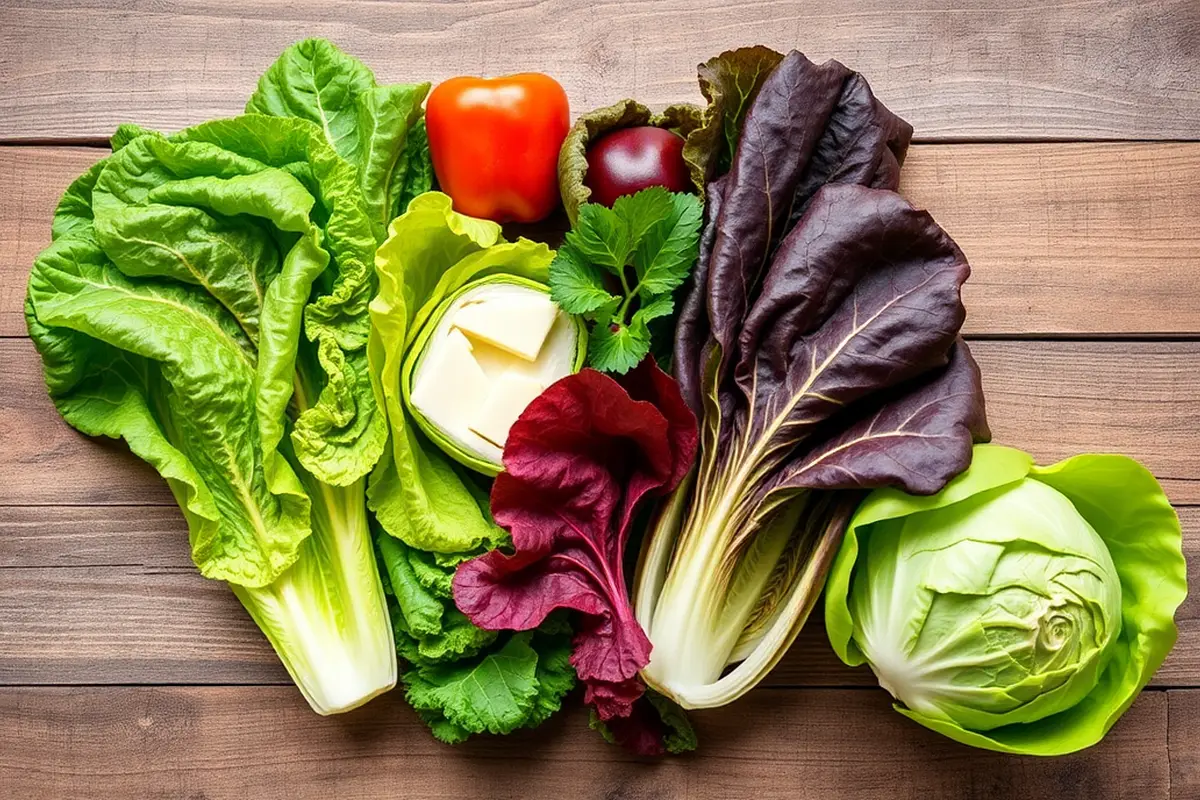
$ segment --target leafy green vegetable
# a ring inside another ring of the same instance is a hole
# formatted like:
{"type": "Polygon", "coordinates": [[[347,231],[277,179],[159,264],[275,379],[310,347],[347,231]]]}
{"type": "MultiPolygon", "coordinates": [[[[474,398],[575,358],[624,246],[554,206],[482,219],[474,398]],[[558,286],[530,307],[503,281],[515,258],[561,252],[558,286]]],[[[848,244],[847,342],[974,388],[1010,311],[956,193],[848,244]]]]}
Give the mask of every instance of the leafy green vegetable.
{"type": "MultiPolygon", "coordinates": [[[[577,224],[579,208],[589,200],[592,191],[583,183],[587,170],[587,149],[590,144],[605,134],[623,128],[649,125],[666,129],[686,138],[701,125],[702,113],[696,106],[688,104],[673,104],[658,114],[652,113],[647,107],[630,98],[614,104],[582,114],[576,121],[569,132],[560,151],[558,165],[558,178],[563,204],[572,224],[577,224]]],[[[695,181],[697,193],[703,196],[704,181],[695,181]]]]}
{"type": "Polygon", "coordinates": [[[544,282],[554,253],[546,246],[522,239],[514,243],[502,242],[498,224],[455,213],[448,196],[432,191],[414,199],[407,212],[393,222],[388,240],[379,248],[375,259],[381,290],[369,307],[373,324],[369,352],[372,368],[381,388],[391,430],[391,442],[372,475],[368,494],[370,505],[385,530],[415,549],[444,553],[469,552],[496,542],[502,534],[487,518],[487,498],[474,492],[453,462],[419,433],[414,420],[401,396],[401,370],[406,355],[444,299],[471,280],[494,274],[510,274],[544,282]]]}
{"type": "Polygon", "coordinates": [[[402,675],[408,700],[440,740],[455,744],[476,733],[508,733],[518,728],[537,726],[561,707],[562,699],[575,684],[575,673],[569,662],[572,630],[562,617],[552,617],[535,630],[516,634],[500,634],[475,627],[453,604],[451,582],[457,564],[482,552],[434,556],[430,553],[410,548],[399,540],[380,532],[376,537],[390,603],[399,655],[410,665],[402,675]],[[431,572],[440,577],[430,580],[431,572]]]}
{"type": "Polygon", "coordinates": [[[364,64],[323,39],[309,39],[290,46],[260,79],[256,91],[247,104],[246,112],[304,119],[317,123],[331,147],[344,159],[358,168],[361,192],[366,202],[374,236],[382,242],[389,221],[405,210],[413,197],[431,189],[432,171],[421,106],[430,88],[430,83],[378,86],[372,72],[364,64]]]}
{"type": "Polygon", "coordinates": [[[651,351],[650,321],[671,315],[675,307],[671,293],[685,281],[697,257],[702,211],[701,201],[695,196],[652,187],[631,195],[620,197],[611,209],[590,202],[580,206],[578,220],[550,265],[549,280],[552,298],[568,313],[580,315],[593,322],[588,362],[596,369],[624,374],[634,367],[651,351]],[[608,291],[607,282],[620,285],[620,294],[608,291]]]}
{"type": "Polygon", "coordinates": [[[714,178],[727,172],[731,167],[745,117],[764,82],[783,59],[783,55],[763,46],[754,46],[724,52],[700,65],[698,74],[701,91],[708,103],[702,114],[701,123],[685,137],[684,156],[695,183],[705,187],[714,178]]]}
{"type": "Polygon", "coordinates": [[[1179,519],[1153,476],[1133,460],[1117,455],[1080,455],[1048,467],[1036,467],[1027,454],[1006,447],[977,445],[970,469],[933,496],[913,497],[891,488],[873,492],[854,515],[830,575],[826,593],[826,626],[836,653],[849,665],[869,663],[883,685],[898,699],[897,710],[925,726],[966,744],[1011,753],[1057,756],[1096,744],[1130,705],[1167,655],[1178,636],[1173,616],[1187,592],[1179,519]]]}
{"type": "Polygon", "coordinates": [[[269,639],[311,706],[321,714],[348,710],[395,685],[396,661],[384,597],[370,542],[365,502],[366,476],[383,450],[388,431],[366,356],[376,231],[389,221],[392,201],[428,183],[429,168],[421,134],[405,139],[410,125],[418,124],[422,87],[375,88],[370,73],[327,43],[310,41],[283,55],[251,105],[263,113],[197,125],[170,137],[125,124],[112,136],[113,153],[70,186],[54,216],[53,243],[35,262],[25,308],[30,333],[43,358],[50,395],[66,421],[87,434],[122,438],[168,480],[188,523],[193,557],[204,576],[226,580],[269,639]],[[321,54],[319,98],[338,118],[314,118],[309,106],[284,104],[274,82],[304,50],[321,54]],[[326,92],[333,87],[353,88],[355,114],[351,118],[326,92]]]}
{"type": "Polygon", "coordinates": [[[535,631],[514,635],[481,630],[454,606],[452,582],[457,565],[507,543],[508,535],[491,520],[486,492],[422,433],[402,396],[404,383],[411,382],[412,359],[405,356],[418,347],[449,297],[473,282],[504,277],[544,282],[553,254],[546,246],[525,240],[504,243],[497,224],[453,212],[449,196],[434,192],[417,197],[391,227],[389,238],[379,249],[375,260],[382,287],[370,310],[374,323],[370,345],[371,362],[382,388],[392,430],[391,444],[372,476],[368,498],[382,529],[376,539],[387,582],[397,650],[410,667],[402,675],[409,701],[438,738],[453,744],[479,732],[505,733],[538,724],[556,710],[575,679],[569,662],[571,631],[562,619],[549,620],[535,631]]]}

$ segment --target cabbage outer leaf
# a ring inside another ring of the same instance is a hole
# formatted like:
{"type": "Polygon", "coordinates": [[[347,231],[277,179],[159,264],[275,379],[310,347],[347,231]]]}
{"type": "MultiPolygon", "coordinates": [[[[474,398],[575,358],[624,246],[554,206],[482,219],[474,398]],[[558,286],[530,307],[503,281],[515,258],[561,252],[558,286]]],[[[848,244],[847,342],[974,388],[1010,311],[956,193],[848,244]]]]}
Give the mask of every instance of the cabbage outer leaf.
{"type": "Polygon", "coordinates": [[[407,212],[391,223],[390,236],[375,255],[381,290],[369,306],[373,323],[368,350],[371,367],[391,429],[391,442],[372,474],[367,497],[384,530],[414,548],[442,553],[462,553],[501,542],[505,535],[490,519],[484,498],[481,503],[450,459],[422,437],[402,398],[401,371],[407,353],[446,297],[472,280],[488,275],[513,274],[544,283],[554,254],[547,246],[524,240],[513,243],[502,242],[499,224],[455,213],[449,196],[431,191],[414,199],[407,212]]]}

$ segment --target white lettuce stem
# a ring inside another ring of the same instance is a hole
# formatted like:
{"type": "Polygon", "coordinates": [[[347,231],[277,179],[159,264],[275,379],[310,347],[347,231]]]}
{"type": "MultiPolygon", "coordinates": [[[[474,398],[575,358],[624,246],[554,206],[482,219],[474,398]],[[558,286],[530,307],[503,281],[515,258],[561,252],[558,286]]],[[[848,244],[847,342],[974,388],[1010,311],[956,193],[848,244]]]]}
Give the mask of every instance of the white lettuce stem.
{"type": "MultiPolygon", "coordinates": [[[[854,502],[808,506],[813,497],[804,492],[768,513],[747,505],[748,487],[754,483],[753,453],[741,464],[721,472],[705,501],[693,505],[680,527],[682,496],[671,497],[644,547],[634,601],[639,621],[645,626],[653,646],[650,662],[642,673],[648,685],[690,709],[726,704],[754,686],[782,656],[809,615],[854,502]],[[795,569],[777,569],[796,536],[808,537],[795,569]],[[735,650],[746,662],[724,678],[722,674],[734,661],[735,650]],[[755,632],[745,630],[756,619],[755,632]],[[787,585],[772,585],[782,579],[787,585]]],[[[680,491],[697,497],[686,480],[680,491]]]]}
{"type": "Polygon", "coordinates": [[[723,568],[730,555],[728,547],[734,532],[731,528],[739,498],[737,490],[744,469],[740,469],[713,495],[714,501],[710,508],[695,506],[687,516],[674,550],[674,559],[668,570],[656,603],[649,632],[653,647],[650,664],[644,670],[647,681],[673,695],[682,694],[678,687],[713,682],[719,677],[753,610],[753,604],[744,609],[740,619],[724,619],[726,586],[731,570],[723,568]]]}
{"type": "Polygon", "coordinates": [[[382,587],[371,544],[365,508],[364,478],[346,487],[334,487],[304,476],[313,503],[313,533],[301,546],[297,562],[270,585],[256,589],[231,584],[234,591],[269,640],[307,701],[318,714],[326,715],[347,711],[394,687],[397,677],[396,655],[382,587]]]}

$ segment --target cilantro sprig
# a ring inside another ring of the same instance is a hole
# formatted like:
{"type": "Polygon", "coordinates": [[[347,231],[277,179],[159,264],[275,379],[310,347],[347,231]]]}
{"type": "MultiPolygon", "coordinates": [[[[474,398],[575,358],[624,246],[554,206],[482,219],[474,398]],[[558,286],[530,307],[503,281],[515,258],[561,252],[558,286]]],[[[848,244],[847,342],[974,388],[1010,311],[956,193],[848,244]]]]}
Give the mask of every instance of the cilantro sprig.
{"type": "Polygon", "coordinates": [[[589,365],[601,371],[624,373],[636,366],[651,349],[651,333],[648,322],[674,313],[673,291],[684,282],[696,261],[702,217],[702,202],[695,195],[670,192],[661,187],[652,187],[618,199],[611,209],[594,203],[582,204],[575,227],[568,233],[549,270],[551,296],[565,312],[582,316],[593,323],[589,339],[589,365]]]}

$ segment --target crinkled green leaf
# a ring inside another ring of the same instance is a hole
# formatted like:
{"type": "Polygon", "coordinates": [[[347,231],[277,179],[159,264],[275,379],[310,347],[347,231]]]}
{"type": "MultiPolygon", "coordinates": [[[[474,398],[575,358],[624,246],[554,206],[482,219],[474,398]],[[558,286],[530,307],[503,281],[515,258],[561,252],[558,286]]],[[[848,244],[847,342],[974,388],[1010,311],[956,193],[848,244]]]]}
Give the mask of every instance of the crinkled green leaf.
{"type": "Polygon", "coordinates": [[[410,548],[398,539],[387,535],[377,535],[375,539],[380,555],[380,565],[393,595],[404,618],[408,632],[415,636],[434,635],[441,632],[444,605],[441,599],[432,595],[416,578],[409,556],[410,548]]]}
{"type": "Polygon", "coordinates": [[[289,47],[260,79],[257,89],[247,105],[246,112],[309,120],[319,126],[331,147],[358,170],[360,186],[376,241],[384,240],[388,224],[417,193],[428,190],[432,173],[420,108],[430,88],[430,83],[377,86],[373,73],[363,64],[324,39],[309,39],[289,47]]]}
{"type": "Polygon", "coordinates": [[[431,87],[429,83],[414,85],[397,85],[376,88],[357,97],[359,156],[356,163],[361,173],[362,189],[371,216],[372,230],[380,243],[386,236],[387,226],[400,212],[401,203],[411,199],[412,193],[431,172],[421,167],[421,159],[428,163],[428,141],[417,138],[411,150],[408,139],[422,116],[422,104],[431,87]],[[411,169],[415,172],[411,182],[408,174],[411,169]]]}
{"type": "Polygon", "coordinates": [[[422,118],[411,128],[402,156],[404,162],[397,165],[397,171],[402,177],[402,181],[393,181],[393,189],[396,199],[392,210],[393,218],[407,211],[410,203],[416,196],[432,190],[434,181],[434,174],[427,131],[424,119],[422,118]]]}
{"type": "Polygon", "coordinates": [[[514,634],[504,647],[475,661],[422,667],[411,670],[404,675],[407,701],[419,711],[436,712],[459,728],[476,733],[507,734],[520,727],[527,721],[538,691],[536,676],[538,657],[529,643],[532,633],[514,634]]]}
{"type": "Polygon", "coordinates": [[[52,224],[52,239],[56,240],[68,236],[77,234],[83,236],[90,235],[93,223],[92,194],[96,182],[107,163],[107,159],[103,159],[95,164],[82,175],[71,183],[56,207],[52,224]]]}
{"type": "Polygon", "coordinates": [[[157,134],[157,132],[132,123],[123,123],[117,127],[110,139],[111,151],[116,152],[138,137],[149,134],[157,134]]]}
{"type": "Polygon", "coordinates": [[[532,644],[539,654],[536,674],[537,690],[529,717],[524,727],[537,727],[561,709],[563,699],[573,689],[576,682],[576,673],[570,662],[572,650],[571,640],[573,633],[564,616],[557,619],[552,617],[535,631],[532,644]]]}
{"type": "MultiPolygon", "coordinates": [[[[331,258],[331,268],[321,276],[321,289],[304,310],[304,334],[313,347],[303,347],[299,358],[300,380],[294,382],[299,413],[290,437],[298,461],[321,481],[339,486],[350,485],[369,470],[383,450],[387,435],[386,420],[377,405],[377,393],[366,359],[366,343],[370,325],[366,310],[375,286],[371,262],[374,240],[354,169],[332,150],[310,121],[249,115],[233,119],[210,122],[183,131],[171,138],[191,146],[231,148],[239,157],[295,176],[311,193],[320,211],[322,245],[331,258]]],[[[270,203],[266,195],[254,202],[270,203]]]]}
{"type": "Polygon", "coordinates": [[[326,40],[308,39],[292,45],[264,72],[246,107],[246,112],[304,119],[317,123],[330,145],[346,160],[357,165],[360,143],[356,97],[377,87],[370,69],[326,40]]]}
{"type": "Polygon", "coordinates": [[[40,255],[31,274],[28,305],[30,332],[45,361],[51,394],[64,418],[84,433],[126,438],[132,450],[155,466],[171,484],[188,519],[193,557],[205,576],[257,586],[270,582],[294,561],[299,544],[308,534],[309,501],[289,467],[279,459],[266,457],[255,415],[256,361],[250,341],[218,304],[198,288],[166,282],[136,283],[125,277],[90,238],[66,237],[40,255]]]}
{"type": "MultiPolygon", "coordinates": [[[[139,129],[124,136],[123,147],[73,185],[59,208],[56,225],[60,241],[77,240],[70,253],[82,255],[85,241],[94,243],[87,276],[63,277],[79,266],[50,258],[43,274],[52,283],[31,280],[31,329],[71,328],[154,364],[158,383],[171,387],[167,402],[152,399],[165,387],[129,389],[141,393],[167,443],[188,445],[187,459],[199,464],[216,508],[191,515],[194,554],[204,574],[258,587],[272,580],[290,563],[307,531],[307,497],[278,451],[290,402],[299,412],[291,443],[300,462],[329,483],[350,484],[370,469],[387,436],[366,368],[366,307],[372,288],[369,260],[374,245],[353,169],[330,149],[311,122],[250,116],[199,125],[169,138],[139,129]],[[231,338],[225,350],[213,346],[210,357],[188,351],[180,337],[196,325],[196,308],[231,338]],[[252,373],[248,386],[236,370],[215,363],[217,353],[242,352],[252,373]],[[172,291],[171,315],[124,313],[172,291]],[[234,399],[253,416],[245,426],[223,418],[234,399]],[[304,438],[320,420],[328,436],[318,443],[304,438]],[[303,324],[317,347],[297,346],[303,324]],[[95,327],[106,314],[105,301],[121,319],[95,327]],[[81,305],[71,308],[70,292],[79,292],[81,305]],[[189,403],[197,409],[184,414],[177,410],[189,403]],[[186,367],[172,362],[194,357],[186,367]]],[[[91,420],[81,424],[119,436],[116,425],[91,420]]],[[[74,389],[62,383],[57,398],[66,405],[74,389]]],[[[190,491],[181,490],[186,509],[190,491]]]]}
{"type": "Polygon", "coordinates": [[[505,734],[517,729],[537,726],[559,710],[563,699],[575,684],[574,671],[569,662],[571,631],[560,619],[552,619],[537,630],[513,634],[496,649],[473,658],[452,663],[418,666],[404,674],[407,699],[439,739],[452,743],[460,742],[469,735],[482,733],[505,734]]]}

